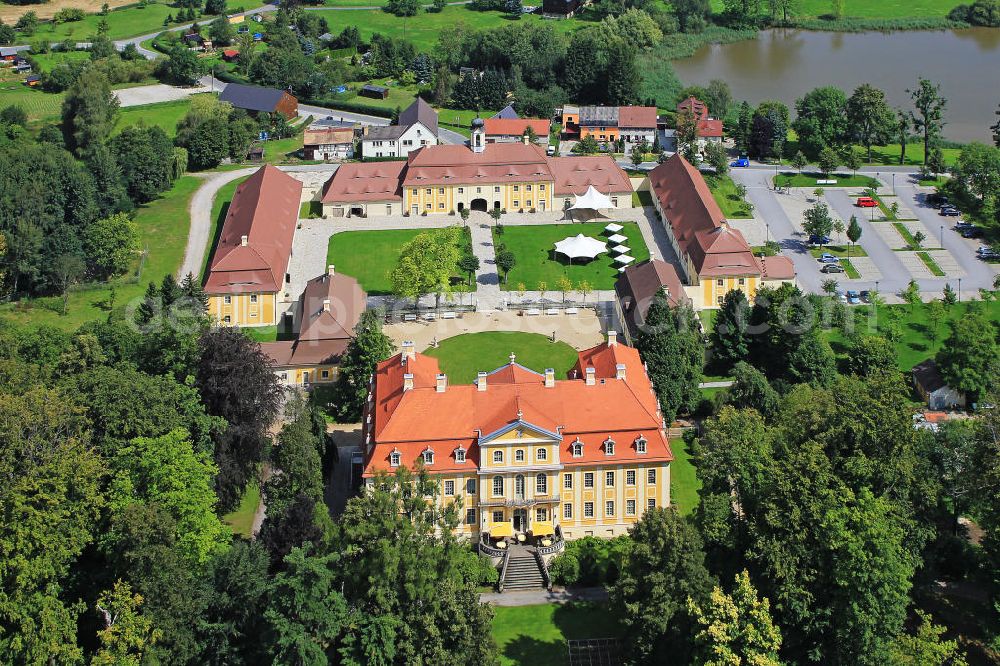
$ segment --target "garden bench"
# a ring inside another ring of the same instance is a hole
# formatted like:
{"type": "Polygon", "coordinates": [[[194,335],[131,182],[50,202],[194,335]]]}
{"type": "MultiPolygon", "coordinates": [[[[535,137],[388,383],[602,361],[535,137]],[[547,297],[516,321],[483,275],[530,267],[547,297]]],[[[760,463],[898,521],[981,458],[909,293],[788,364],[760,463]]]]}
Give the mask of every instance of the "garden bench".
{"type": "Polygon", "coordinates": [[[524,311],[524,315],[527,316],[534,316],[541,315],[541,310],[536,308],[532,308],[524,311]]]}
{"type": "Polygon", "coordinates": [[[579,311],[577,307],[573,307],[565,309],[565,314],[570,315],[577,315],[579,311]]]}
{"type": "Polygon", "coordinates": [[[560,310],[557,308],[549,308],[545,310],[545,314],[548,315],[556,315],[560,314],[560,310]]]}
{"type": "Polygon", "coordinates": [[[444,319],[456,319],[457,317],[457,313],[452,311],[448,311],[450,312],[446,312],[442,313],[441,318],[444,319]]]}
{"type": "Polygon", "coordinates": [[[406,322],[415,322],[417,319],[417,315],[413,314],[407,314],[403,316],[403,321],[406,322]]]}

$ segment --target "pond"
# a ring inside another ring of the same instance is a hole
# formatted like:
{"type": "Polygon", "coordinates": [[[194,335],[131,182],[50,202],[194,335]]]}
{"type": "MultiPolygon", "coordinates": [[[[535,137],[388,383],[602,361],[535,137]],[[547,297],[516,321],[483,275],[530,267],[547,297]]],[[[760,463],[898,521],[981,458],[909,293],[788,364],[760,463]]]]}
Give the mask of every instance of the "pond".
{"type": "Polygon", "coordinates": [[[912,108],[905,89],[915,87],[919,75],[941,85],[942,94],[947,98],[945,137],[957,141],[991,141],[989,126],[997,121],[996,111],[1000,102],[1000,29],[975,28],[962,30],[843,33],[796,30],[762,30],[757,39],[725,44],[706,45],[692,57],[674,61],[675,72],[687,84],[707,84],[712,78],[728,81],[735,99],[745,99],[754,104],[766,99],[779,99],[794,109],[794,101],[816,86],[834,85],[850,93],[857,85],[867,82],[886,91],[890,103],[897,107],[912,108]]]}

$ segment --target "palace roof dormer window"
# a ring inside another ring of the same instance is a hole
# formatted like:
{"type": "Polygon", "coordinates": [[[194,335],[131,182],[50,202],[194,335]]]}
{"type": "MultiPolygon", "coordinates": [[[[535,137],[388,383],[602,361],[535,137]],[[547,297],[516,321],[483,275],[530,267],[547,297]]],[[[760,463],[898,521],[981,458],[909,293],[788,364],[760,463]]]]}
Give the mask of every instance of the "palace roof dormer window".
{"type": "Polygon", "coordinates": [[[615,451],[615,442],[610,436],[603,442],[605,454],[609,456],[614,455],[615,451]]]}
{"type": "Polygon", "coordinates": [[[422,452],[423,462],[429,465],[434,463],[434,452],[429,447],[422,452]]]}
{"type": "Polygon", "coordinates": [[[583,443],[578,439],[572,443],[572,453],[573,457],[583,457],[583,443]]]}
{"type": "Polygon", "coordinates": [[[635,440],[636,452],[639,454],[647,454],[647,440],[641,435],[635,440]]]}
{"type": "Polygon", "coordinates": [[[401,453],[397,450],[395,450],[390,453],[390,465],[393,467],[398,467],[401,462],[401,453]]]}
{"type": "Polygon", "coordinates": [[[454,450],[455,460],[456,463],[465,463],[466,459],[466,451],[463,447],[459,447],[454,450]]]}

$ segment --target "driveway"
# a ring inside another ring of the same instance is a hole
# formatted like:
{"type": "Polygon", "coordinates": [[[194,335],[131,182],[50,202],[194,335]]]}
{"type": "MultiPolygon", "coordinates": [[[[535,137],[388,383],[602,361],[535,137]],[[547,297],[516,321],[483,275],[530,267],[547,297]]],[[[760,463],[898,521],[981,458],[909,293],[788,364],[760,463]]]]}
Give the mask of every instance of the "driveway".
{"type": "Polygon", "coordinates": [[[207,79],[199,82],[199,85],[190,87],[182,87],[159,84],[120,89],[112,91],[122,107],[128,107],[145,105],[182,99],[195,94],[219,91],[224,84],[215,79],[214,87],[210,84],[206,85],[207,79]]]}
{"type": "Polygon", "coordinates": [[[249,175],[255,172],[256,167],[207,175],[205,184],[200,187],[192,198],[189,208],[190,214],[190,221],[189,235],[182,264],[177,276],[179,281],[189,273],[196,276],[200,275],[211,240],[210,235],[212,224],[211,216],[214,199],[219,189],[229,182],[249,175]]]}

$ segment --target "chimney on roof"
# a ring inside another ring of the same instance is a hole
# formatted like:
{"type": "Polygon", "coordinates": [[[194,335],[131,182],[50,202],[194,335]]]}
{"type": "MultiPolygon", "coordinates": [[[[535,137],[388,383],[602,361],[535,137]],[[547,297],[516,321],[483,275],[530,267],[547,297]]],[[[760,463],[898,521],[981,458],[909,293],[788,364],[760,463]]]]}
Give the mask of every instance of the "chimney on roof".
{"type": "Polygon", "coordinates": [[[323,302],[323,311],[328,312],[331,310],[331,303],[330,299],[324,299],[323,302]]]}
{"type": "Polygon", "coordinates": [[[585,377],[586,385],[591,386],[596,384],[596,371],[594,367],[587,367],[585,370],[585,377]]]}
{"type": "Polygon", "coordinates": [[[440,373],[436,375],[436,392],[441,393],[445,392],[447,384],[447,379],[446,374],[440,373]]]}
{"type": "Polygon", "coordinates": [[[487,387],[487,372],[478,372],[476,384],[479,392],[486,391],[487,387]]]}
{"type": "Polygon", "coordinates": [[[328,267],[328,275],[330,276],[334,276],[335,274],[335,265],[333,264],[329,264],[328,267]]]}
{"type": "Polygon", "coordinates": [[[403,376],[403,388],[404,392],[412,390],[414,387],[414,378],[413,374],[409,373],[405,373],[403,376]]]}
{"type": "Polygon", "coordinates": [[[626,365],[621,363],[616,364],[616,380],[626,380],[626,365]]]}
{"type": "Polygon", "coordinates": [[[553,368],[546,368],[544,372],[544,386],[549,388],[554,387],[555,383],[555,373],[553,368]]]}
{"type": "Polygon", "coordinates": [[[244,247],[248,245],[248,236],[246,235],[242,235],[241,238],[241,246],[245,246],[244,247]]]}
{"type": "Polygon", "coordinates": [[[608,347],[616,346],[617,342],[617,330],[609,330],[607,333],[607,343],[608,347]]]}
{"type": "Polygon", "coordinates": [[[530,139],[528,134],[526,131],[522,136],[522,141],[524,145],[528,145],[530,143],[530,139]]]}
{"type": "Polygon", "coordinates": [[[415,349],[413,341],[409,340],[404,340],[402,343],[402,355],[404,362],[409,359],[415,359],[415,349]]]}

